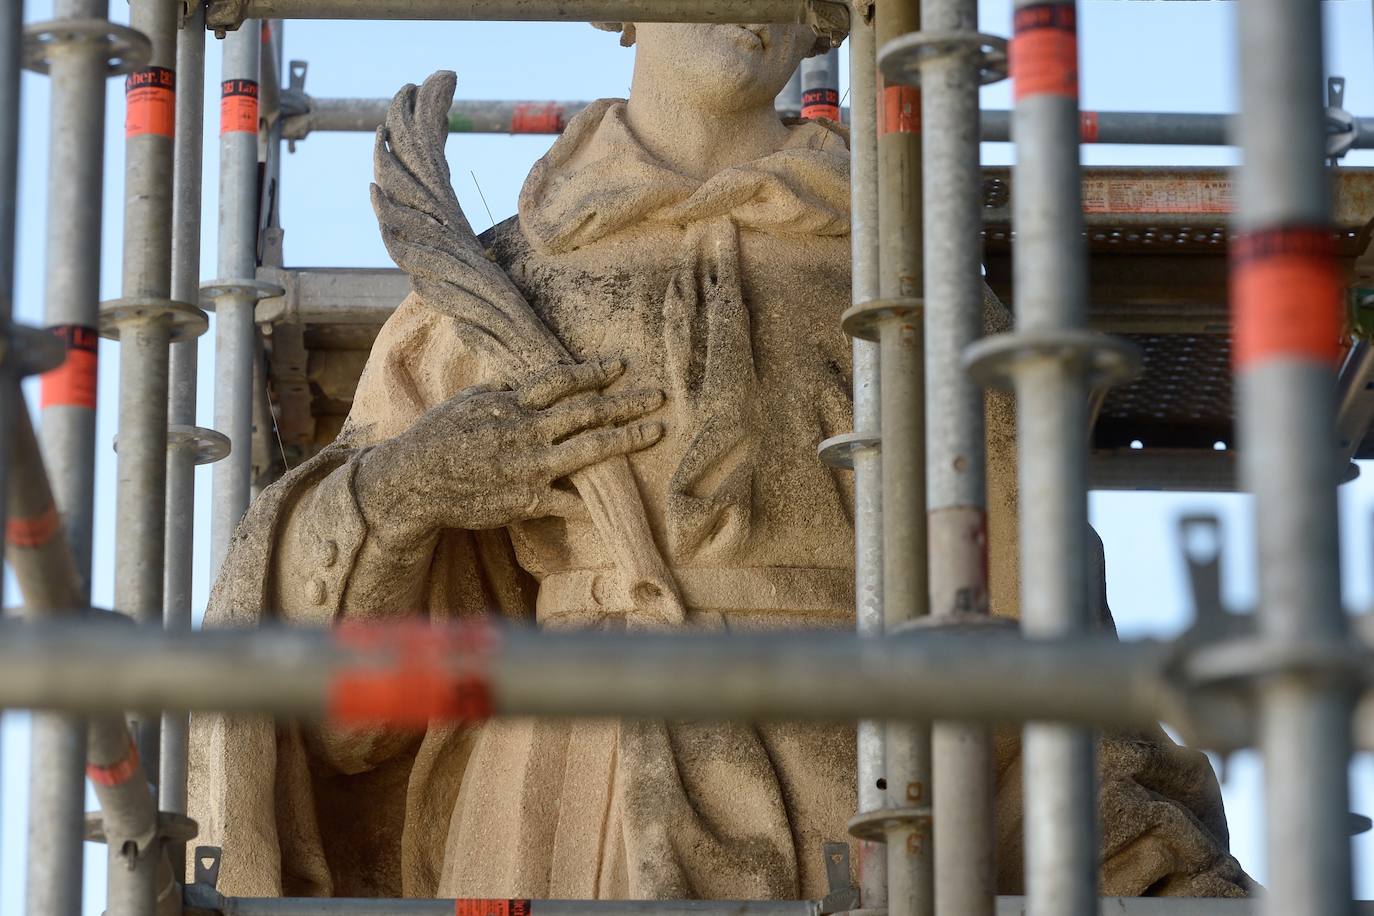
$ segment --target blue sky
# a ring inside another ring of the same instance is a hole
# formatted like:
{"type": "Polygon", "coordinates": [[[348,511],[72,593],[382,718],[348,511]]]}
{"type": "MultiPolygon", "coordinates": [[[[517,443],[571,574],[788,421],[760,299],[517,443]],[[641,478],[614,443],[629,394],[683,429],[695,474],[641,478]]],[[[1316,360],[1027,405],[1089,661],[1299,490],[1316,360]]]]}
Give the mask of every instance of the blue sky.
{"type": "MultiPolygon", "coordinates": [[[[441,68],[457,70],[459,96],[482,99],[590,99],[627,93],[633,53],[619,48],[614,36],[578,24],[289,22],[285,28],[286,56],[310,61],[307,91],[318,97],[382,97],[441,68]]],[[[1238,3],[1138,3],[1086,0],[1081,5],[1083,107],[1101,110],[1233,111],[1236,103],[1235,58],[1231,29],[1238,3]]],[[[1187,624],[1191,611],[1173,528],[1182,512],[1215,511],[1225,522],[1226,596],[1236,607],[1254,601],[1251,511],[1243,495],[1098,494],[1092,497],[1092,518],[1107,547],[1109,597],[1123,637],[1174,634],[1187,624]]],[[[366,190],[372,165],[369,135],[320,134],[303,141],[284,162],[282,209],[287,263],[294,266],[391,266],[378,237],[366,190]]],[[[25,125],[21,174],[17,318],[41,325],[49,93],[46,79],[26,74],[23,101],[25,125]]],[[[498,221],[513,212],[523,176],[550,144],[549,137],[453,136],[448,147],[458,197],[478,231],[489,224],[477,184],[498,221]]],[[[21,914],[28,760],[26,716],[11,713],[4,718],[0,789],[0,916],[21,914]]],[[[1367,0],[1327,0],[1328,70],[1347,77],[1346,108],[1358,115],[1374,115],[1374,18],[1367,0]]],[[[118,380],[116,344],[102,341],[94,601],[107,607],[111,599],[114,541],[114,403],[118,380]]],[[[1347,606],[1364,609],[1374,603],[1374,530],[1374,464],[1365,465],[1367,476],[1341,489],[1344,585],[1347,606]]],[[[1263,880],[1261,773],[1255,754],[1230,759],[1224,785],[1234,851],[1252,875],[1263,880]]],[[[106,172],[102,298],[118,297],[123,160],[121,83],[110,80],[107,95],[106,172]]],[[[1232,164],[1236,154],[1224,149],[1087,147],[1087,164],[1232,164]]],[[[217,154],[213,141],[206,154],[202,277],[215,277],[217,154]]],[[[208,590],[208,468],[197,479],[196,606],[202,607],[208,590]]],[[[104,849],[87,846],[86,912],[98,916],[104,901],[104,849]]],[[[1354,810],[1374,814],[1374,760],[1365,755],[1353,769],[1354,810]]],[[[1367,835],[1356,842],[1357,897],[1374,898],[1374,841],[1367,835]]],[[[207,336],[201,347],[200,424],[210,426],[213,345],[207,336]]],[[[983,30],[999,34],[1009,32],[1011,0],[981,0],[983,30]]],[[[1008,108],[1009,88],[1004,83],[984,89],[984,107],[1008,108]]],[[[211,38],[206,82],[213,92],[219,76],[220,50],[211,38]]],[[[51,18],[51,0],[28,0],[26,21],[51,18]]],[[[986,143],[983,160],[990,165],[1010,162],[1009,147],[986,143]]],[[[217,104],[207,98],[208,136],[216,136],[217,104]]],[[[1346,160],[1351,165],[1374,165],[1374,153],[1357,152],[1346,160]]],[[[112,3],[114,19],[127,20],[127,4],[112,3]]]]}

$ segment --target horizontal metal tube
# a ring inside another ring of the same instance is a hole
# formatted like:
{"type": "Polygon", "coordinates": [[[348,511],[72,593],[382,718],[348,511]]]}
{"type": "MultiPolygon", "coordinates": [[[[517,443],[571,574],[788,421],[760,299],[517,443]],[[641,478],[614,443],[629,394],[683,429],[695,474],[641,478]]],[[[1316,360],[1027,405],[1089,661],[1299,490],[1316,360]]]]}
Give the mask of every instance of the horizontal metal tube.
{"type": "MultiPolygon", "coordinates": [[[[740,901],[685,900],[679,901],[648,900],[531,900],[528,912],[533,916],[614,916],[620,914],[650,914],[657,916],[817,916],[820,906],[814,901],[752,900],[740,901]]],[[[452,900],[405,900],[282,898],[229,898],[224,901],[222,916],[452,916],[456,902],[452,900]]]]}
{"type": "MultiPolygon", "coordinates": [[[[1136,726],[1155,722],[1176,706],[1162,676],[1169,647],[1149,641],[1126,643],[1096,638],[1027,642],[1013,636],[918,634],[892,639],[863,638],[846,633],[694,634],[543,633],[494,627],[489,652],[448,652],[437,678],[480,669],[495,714],[812,719],[945,717],[1003,721],[1020,717],[1136,726]]],[[[345,648],[330,630],[270,628],[192,632],[150,631],[91,621],[48,625],[0,624],[0,706],[111,711],[132,708],[181,708],[320,716],[341,677],[374,676],[411,664],[386,648],[345,648]]]]}
{"type": "MultiPolygon", "coordinates": [[[[1081,113],[1081,140],[1093,144],[1226,146],[1232,144],[1229,132],[1235,115],[1217,113],[1193,113],[1102,111],[1081,113]]],[[[469,133],[557,133],[590,103],[586,101],[560,100],[458,100],[450,110],[450,131],[469,133]]],[[[390,99],[307,97],[308,111],[284,118],[283,138],[299,140],[314,132],[374,132],[383,122],[390,99]]],[[[982,110],[980,138],[985,142],[1011,142],[1010,111],[982,110]]],[[[1355,118],[1355,149],[1374,148],[1374,118],[1355,118]]],[[[849,108],[843,108],[843,120],[849,121],[849,108]]]]}
{"type": "MultiPolygon", "coordinates": [[[[659,916],[756,916],[811,916],[819,911],[814,901],[587,901],[531,900],[530,916],[580,916],[653,913],[659,916]]],[[[455,900],[405,900],[289,898],[226,898],[222,904],[222,916],[451,916],[455,908],[455,900]]],[[[1249,916],[1257,911],[1254,900],[1194,898],[1135,898],[1100,898],[1100,913],[1115,916],[1249,916]]],[[[1023,916],[1024,897],[1004,896],[997,898],[996,916],[1023,916]]],[[[1355,903],[1356,916],[1374,916],[1374,901],[1355,903]]]]}
{"type": "Polygon", "coordinates": [[[490,0],[250,0],[245,4],[222,0],[211,4],[208,20],[212,28],[221,24],[224,7],[237,7],[244,19],[362,19],[417,20],[542,21],[718,22],[731,23],[807,23],[814,7],[832,7],[845,16],[843,4],[805,0],[611,0],[510,0],[501,3],[490,0]]]}

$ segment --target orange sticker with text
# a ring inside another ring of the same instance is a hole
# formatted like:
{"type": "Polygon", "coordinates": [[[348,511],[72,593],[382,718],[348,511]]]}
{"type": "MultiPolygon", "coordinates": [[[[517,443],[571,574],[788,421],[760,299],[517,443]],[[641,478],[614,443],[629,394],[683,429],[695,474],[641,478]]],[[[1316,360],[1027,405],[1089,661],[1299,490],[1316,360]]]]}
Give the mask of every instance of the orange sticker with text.
{"type": "Polygon", "coordinates": [[[1343,287],[1331,230],[1320,227],[1280,227],[1238,235],[1231,243],[1231,308],[1233,328],[1232,355],[1237,370],[1276,359],[1308,359],[1332,366],[1339,359],[1344,326],[1343,287]]]}
{"type": "Polygon", "coordinates": [[[919,89],[905,86],[885,86],[882,95],[879,122],[880,134],[902,133],[915,134],[921,130],[921,99],[919,89]]]}
{"type": "Polygon", "coordinates": [[[77,325],[58,325],[48,329],[63,342],[66,354],[62,365],[40,376],[40,407],[59,406],[74,406],[95,409],[97,401],[98,335],[96,329],[77,325]]]}
{"type": "Polygon", "coordinates": [[[1015,11],[1013,19],[1013,37],[1009,50],[1014,101],[1041,94],[1078,99],[1078,62],[1075,6],[1071,3],[1043,3],[1024,7],[1015,11]]]}
{"type": "Polygon", "coordinates": [[[841,117],[841,113],[838,90],[831,88],[821,88],[803,91],[802,96],[801,118],[809,120],[824,119],[839,123],[841,117]]]}
{"type": "Polygon", "coordinates": [[[256,81],[244,79],[232,79],[221,82],[221,120],[220,131],[221,135],[234,132],[247,132],[256,134],[258,130],[259,114],[259,87],[256,81]]]}
{"type": "Polygon", "coordinates": [[[457,899],[455,903],[455,916],[530,916],[530,901],[526,899],[457,899]]]}
{"type": "Polygon", "coordinates": [[[175,111],[175,71],[164,67],[148,67],[129,74],[125,81],[126,108],[125,131],[126,138],[144,135],[155,135],[170,138],[174,136],[175,111]]]}

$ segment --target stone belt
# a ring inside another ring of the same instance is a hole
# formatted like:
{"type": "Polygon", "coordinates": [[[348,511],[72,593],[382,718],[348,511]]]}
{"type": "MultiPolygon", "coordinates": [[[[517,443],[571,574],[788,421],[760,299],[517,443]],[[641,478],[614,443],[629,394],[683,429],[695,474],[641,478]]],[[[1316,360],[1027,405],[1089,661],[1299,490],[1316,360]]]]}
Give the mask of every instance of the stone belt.
{"type": "MultiPolygon", "coordinates": [[[[688,611],[718,611],[731,616],[755,614],[837,622],[854,615],[854,572],[848,568],[773,567],[683,567],[672,571],[688,611]]],[[[535,608],[539,624],[562,623],[586,624],[625,615],[633,609],[620,606],[624,592],[619,572],[611,568],[597,569],[576,569],[546,574],[541,583],[535,608]]]]}

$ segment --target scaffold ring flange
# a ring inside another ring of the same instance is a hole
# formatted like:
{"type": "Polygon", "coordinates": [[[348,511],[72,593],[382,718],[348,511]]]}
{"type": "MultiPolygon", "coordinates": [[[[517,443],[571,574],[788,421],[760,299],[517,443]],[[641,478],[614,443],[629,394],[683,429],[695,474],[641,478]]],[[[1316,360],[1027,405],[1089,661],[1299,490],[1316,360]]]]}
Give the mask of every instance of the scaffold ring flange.
{"type": "Polygon", "coordinates": [[[205,312],[190,304],[169,299],[132,297],[112,300],[101,303],[99,313],[99,332],[101,337],[119,341],[123,325],[138,323],[149,323],[161,318],[169,323],[169,341],[174,342],[192,339],[205,333],[208,328],[208,318],[205,312]]]}
{"type": "Polygon", "coordinates": [[[34,72],[47,75],[54,60],[54,51],[68,45],[78,43],[101,43],[105,45],[106,71],[108,77],[130,73],[143,67],[151,57],[151,45],[149,39],[139,31],[101,19],[60,19],[29,24],[23,31],[23,68],[34,72]]]}
{"type": "Polygon", "coordinates": [[[849,336],[871,341],[879,341],[880,325],[888,319],[920,320],[924,310],[924,301],[916,297],[889,297],[870,300],[854,304],[844,312],[841,318],[841,328],[849,336]]]}
{"type": "Polygon", "coordinates": [[[6,338],[0,342],[0,368],[8,368],[12,356],[14,374],[21,378],[46,372],[56,368],[64,362],[66,356],[64,347],[60,339],[47,330],[18,324],[11,324],[6,338]]]}
{"type": "Polygon", "coordinates": [[[851,836],[863,840],[879,843],[885,843],[888,829],[893,827],[920,826],[928,828],[932,822],[932,809],[928,806],[876,809],[857,813],[848,822],[847,829],[851,836]]]}
{"type": "Polygon", "coordinates": [[[855,453],[865,450],[880,447],[880,438],[876,435],[851,431],[828,438],[819,444],[817,452],[822,464],[832,468],[853,469],[855,453]]]}
{"type": "Polygon", "coordinates": [[[879,68],[884,78],[890,82],[914,87],[920,85],[922,65],[939,58],[963,55],[976,58],[979,82],[984,85],[999,82],[1008,76],[1008,60],[1007,43],[1004,38],[970,30],[945,30],[941,31],[922,31],[901,36],[885,44],[878,53],[879,68]]]}
{"type": "Polygon", "coordinates": [[[198,466],[214,463],[228,456],[231,450],[230,440],[223,434],[215,430],[197,426],[173,424],[168,427],[168,450],[188,449],[193,453],[194,464],[198,466]]]}
{"type": "Polygon", "coordinates": [[[255,302],[265,299],[279,297],[285,294],[284,288],[278,285],[254,279],[215,279],[207,282],[200,287],[200,305],[207,311],[215,312],[218,299],[232,296],[250,299],[255,302]]]}
{"type": "Polygon", "coordinates": [[[1120,338],[1081,329],[1037,329],[999,334],[976,342],[965,350],[962,362],[973,379],[984,387],[1011,390],[1015,385],[1016,368],[1026,362],[1039,360],[1055,362],[1084,371],[1089,388],[1100,389],[1128,382],[1140,375],[1143,355],[1137,346],[1120,338]]]}
{"type": "MultiPolygon", "coordinates": [[[[157,839],[175,842],[188,842],[199,833],[197,822],[186,815],[172,812],[160,811],[157,815],[157,826],[156,835],[157,839]]],[[[102,820],[101,813],[97,811],[85,815],[84,839],[88,842],[105,843],[107,839],[102,820]]]]}

